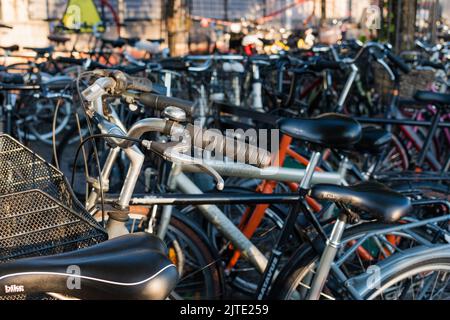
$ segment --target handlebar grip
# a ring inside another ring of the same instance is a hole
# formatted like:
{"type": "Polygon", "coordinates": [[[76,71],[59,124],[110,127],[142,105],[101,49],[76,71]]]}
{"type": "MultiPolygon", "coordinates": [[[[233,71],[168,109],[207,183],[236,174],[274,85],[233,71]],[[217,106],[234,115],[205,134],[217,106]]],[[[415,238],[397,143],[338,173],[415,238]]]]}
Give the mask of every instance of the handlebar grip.
{"type": "Polygon", "coordinates": [[[179,108],[185,111],[187,115],[192,115],[194,106],[193,102],[189,101],[157,94],[148,93],[144,93],[139,95],[139,101],[144,105],[157,110],[162,110],[169,106],[174,106],[179,108]]]}
{"type": "Polygon", "coordinates": [[[320,59],[315,63],[311,65],[310,64],[310,69],[316,71],[322,71],[326,69],[340,69],[341,65],[339,62],[320,59]]]}
{"type": "Polygon", "coordinates": [[[393,54],[390,50],[386,50],[386,53],[389,60],[399,68],[402,72],[406,74],[410,72],[411,70],[410,66],[409,66],[405,63],[403,59],[393,54]]]}
{"type": "Polygon", "coordinates": [[[119,66],[116,68],[112,67],[112,69],[116,69],[122,71],[127,74],[135,74],[146,70],[146,66],[130,65],[132,66],[119,66]]]}
{"type": "Polygon", "coordinates": [[[24,77],[20,74],[11,73],[5,72],[1,71],[3,72],[0,72],[0,82],[6,83],[9,84],[16,84],[14,85],[24,84],[25,82],[24,77]]]}
{"type": "Polygon", "coordinates": [[[422,60],[421,62],[420,60],[420,65],[424,66],[428,66],[433,68],[436,69],[440,69],[445,70],[445,68],[443,64],[430,61],[426,60],[422,60]]]}
{"type": "Polygon", "coordinates": [[[128,76],[127,74],[127,89],[140,91],[143,92],[151,92],[152,90],[152,83],[149,79],[141,77],[136,77],[128,76]]]}
{"type": "Polygon", "coordinates": [[[58,62],[70,64],[77,65],[83,65],[86,61],[86,59],[81,59],[66,57],[58,57],[57,60],[58,62]]]}
{"type": "Polygon", "coordinates": [[[90,59],[88,68],[89,70],[100,69],[108,69],[111,68],[106,65],[100,63],[96,61],[91,60],[90,59]]]}
{"type": "Polygon", "coordinates": [[[198,148],[210,150],[211,149],[220,152],[225,156],[231,158],[235,161],[247,163],[262,168],[269,166],[271,162],[271,156],[270,152],[261,148],[233,138],[225,136],[217,130],[206,130],[195,126],[189,123],[186,127],[192,138],[192,144],[198,148]]]}
{"type": "Polygon", "coordinates": [[[165,69],[177,71],[185,71],[188,69],[188,65],[183,59],[179,58],[165,58],[167,59],[160,60],[159,63],[163,69],[165,69]]]}

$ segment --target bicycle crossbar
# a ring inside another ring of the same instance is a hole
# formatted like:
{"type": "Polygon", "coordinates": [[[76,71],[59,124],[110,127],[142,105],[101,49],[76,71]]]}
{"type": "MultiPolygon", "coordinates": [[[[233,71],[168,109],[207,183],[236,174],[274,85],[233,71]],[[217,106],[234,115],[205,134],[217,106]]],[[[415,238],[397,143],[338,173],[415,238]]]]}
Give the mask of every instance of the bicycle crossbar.
{"type": "MultiPolygon", "coordinates": [[[[163,194],[159,195],[139,194],[135,194],[131,199],[130,204],[135,205],[152,205],[156,204],[163,205],[189,205],[212,204],[256,204],[293,203],[300,200],[300,195],[295,193],[277,194],[242,193],[219,192],[221,193],[189,194],[163,194]]],[[[117,200],[119,195],[111,195],[105,199],[105,203],[113,203],[117,200]]]]}
{"type": "MultiPolygon", "coordinates": [[[[305,174],[305,170],[303,169],[280,167],[273,166],[261,169],[251,165],[233,162],[207,160],[203,162],[217,171],[222,176],[247,178],[252,179],[258,179],[271,180],[285,182],[300,182],[303,178],[305,174]]],[[[344,180],[338,172],[315,172],[312,178],[312,184],[325,183],[341,185],[339,184],[345,184],[344,180]]],[[[183,165],[182,168],[184,172],[202,172],[199,167],[191,165],[183,165]]]]}

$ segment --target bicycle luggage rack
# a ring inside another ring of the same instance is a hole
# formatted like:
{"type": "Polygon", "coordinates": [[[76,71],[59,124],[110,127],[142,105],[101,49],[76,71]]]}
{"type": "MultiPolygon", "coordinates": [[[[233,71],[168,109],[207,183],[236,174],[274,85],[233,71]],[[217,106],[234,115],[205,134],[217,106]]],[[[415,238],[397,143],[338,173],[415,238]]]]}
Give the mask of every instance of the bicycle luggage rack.
{"type": "Polygon", "coordinates": [[[4,134],[0,134],[0,263],[26,257],[42,255],[51,255],[87,247],[106,240],[107,234],[103,227],[95,221],[76,198],[62,173],[32,151],[9,136],[4,134]]]}

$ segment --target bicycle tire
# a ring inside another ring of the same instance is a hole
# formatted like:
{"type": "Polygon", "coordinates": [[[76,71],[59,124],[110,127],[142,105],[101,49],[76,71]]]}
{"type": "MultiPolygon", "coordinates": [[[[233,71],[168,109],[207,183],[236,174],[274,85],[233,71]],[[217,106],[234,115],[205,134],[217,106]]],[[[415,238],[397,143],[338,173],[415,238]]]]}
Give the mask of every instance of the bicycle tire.
{"type": "Polygon", "coordinates": [[[172,215],[165,240],[170,250],[171,246],[171,239],[174,233],[182,234],[185,238],[189,240],[196,250],[198,264],[203,267],[208,266],[201,271],[203,276],[205,292],[201,297],[197,296],[183,296],[179,293],[182,286],[184,286],[183,281],[189,278],[185,275],[181,275],[180,281],[175,289],[175,294],[171,294],[172,298],[204,299],[209,300],[221,299],[225,295],[224,288],[223,278],[218,256],[217,252],[208,244],[208,238],[197,224],[181,214],[174,212],[172,215]]]}
{"type": "MultiPolygon", "coordinates": [[[[429,277],[433,271],[439,271],[435,280],[431,279],[434,282],[432,286],[434,292],[437,280],[446,280],[445,286],[447,295],[442,299],[447,300],[450,298],[450,283],[448,280],[448,275],[443,277],[439,274],[443,270],[450,274],[450,258],[449,254],[444,254],[436,256],[428,254],[428,248],[424,248],[424,253],[421,261],[414,261],[410,262],[406,261],[407,265],[393,273],[382,271],[391,267],[392,266],[381,267],[379,273],[381,277],[378,286],[366,292],[362,299],[369,300],[374,300],[382,295],[385,295],[390,292],[389,287],[396,284],[396,281],[402,281],[414,274],[421,277],[429,277]]],[[[400,293],[401,294],[400,298],[403,300],[414,300],[414,295],[411,297],[406,294],[403,289],[400,293]]],[[[434,300],[432,294],[430,298],[424,294],[423,298],[427,300],[434,300]]],[[[422,289],[428,290],[431,286],[421,285],[422,289]]],[[[412,282],[411,285],[402,286],[408,289],[413,287],[412,282]]],[[[393,297],[388,297],[389,300],[394,300],[393,297]]]]}
{"type": "MultiPolygon", "coordinates": [[[[317,253],[311,245],[306,243],[297,249],[297,250],[288,261],[275,280],[268,295],[269,299],[281,300],[285,300],[289,293],[293,290],[293,286],[300,282],[298,279],[306,276],[306,272],[309,272],[312,265],[320,259],[320,254],[317,253]]],[[[378,230],[383,227],[392,226],[391,224],[386,224],[376,222],[372,223],[365,223],[346,230],[344,234],[342,242],[348,241],[346,240],[354,237],[359,234],[363,235],[373,230],[378,230]]],[[[425,232],[421,232],[421,236],[431,239],[433,236],[425,232]]],[[[316,246],[320,246],[319,239],[314,240],[316,246]]]]}

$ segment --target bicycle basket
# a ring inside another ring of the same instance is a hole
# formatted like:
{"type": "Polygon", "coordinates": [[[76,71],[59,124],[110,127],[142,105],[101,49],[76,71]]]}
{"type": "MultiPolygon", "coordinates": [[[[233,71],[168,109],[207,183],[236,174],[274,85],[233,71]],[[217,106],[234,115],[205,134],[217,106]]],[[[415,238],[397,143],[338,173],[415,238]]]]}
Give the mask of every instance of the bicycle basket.
{"type": "Polygon", "coordinates": [[[107,234],[103,227],[96,222],[84,208],[74,195],[62,173],[39,156],[9,136],[2,134],[0,138],[0,263],[21,258],[40,255],[51,255],[83,248],[107,240],[107,234]]]}

